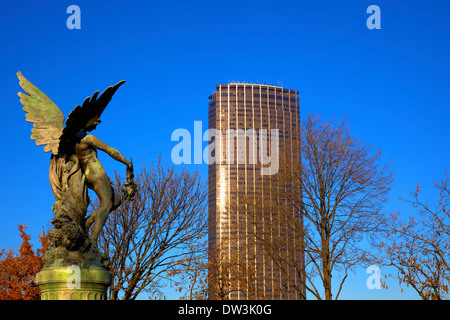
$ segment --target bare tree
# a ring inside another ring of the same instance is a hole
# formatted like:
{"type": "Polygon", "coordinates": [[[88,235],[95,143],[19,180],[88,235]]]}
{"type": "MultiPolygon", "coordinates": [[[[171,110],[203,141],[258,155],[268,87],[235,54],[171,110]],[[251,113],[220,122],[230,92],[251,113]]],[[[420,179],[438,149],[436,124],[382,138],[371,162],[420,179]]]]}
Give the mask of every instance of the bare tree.
{"type": "Polygon", "coordinates": [[[208,268],[207,245],[207,240],[194,244],[190,244],[192,253],[184,259],[178,260],[177,265],[173,266],[173,268],[167,272],[167,277],[172,278],[174,283],[175,291],[180,292],[180,300],[204,300],[208,299],[208,268]]]}
{"type": "Polygon", "coordinates": [[[449,177],[446,171],[444,180],[434,183],[440,194],[435,204],[430,204],[419,198],[421,185],[417,186],[409,199],[404,199],[419,213],[414,217],[410,217],[408,221],[402,221],[396,213],[396,219],[379,244],[380,250],[386,257],[388,266],[393,266],[398,272],[391,276],[399,280],[400,285],[405,285],[414,289],[423,300],[440,300],[449,298],[450,276],[450,199],[449,177]]]}
{"type": "MultiPolygon", "coordinates": [[[[206,205],[207,191],[197,172],[192,174],[185,170],[178,172],[172,167],[162,165],[160,160],[149,169],[144,166],[136,178],[137,191],[134,200],[123,199],[120,207],[110,214],[99,241],[99,247],[110,258],[111,264],[110,271],[113,276],[113,282],[109,290],[109,299],[135,300],[141,292],[148,292],[152,298],[165,298],[160,289],[166,285],[169,280],[167,273],[192,254],[192,250],[207,232],[207,214],[206,205]]],[[[124,179],[116,174],[116,188],[120,190],[124,183],[124,179]]]]}
{"type": "Polygon", "coordinates": [[[190,256],[180,262],[173,271],[169,273],[169,276],[177,276],[179,280],[174,283],[178,291],[183,294],[180,299],[197,300],[213,299],[216,300],[228,300],[232,299],[232,295],[239,293],[245,297],[249,296],[254,297],[263,298],[263,291],[258,291],[260,288],[256,286],[251,286],[251,283],[255,283],[256,279],[255,267],[237,255],[234,255],[231,259],[218,248],[211,250],[197,251],[203,253],[190,256]]]}
{"type": "Polygon", "coordinates": [[[380,165],[381,150],[372,154],[372,148],[351,135],[346,122],[342,121],[334,128],[332,121],[322,121],[321,116],[309,116],[302,123],[301,136],[296,150],[284,151],[279,154],[288,156],[280,159],[280,172],[272,177],[271,195],[257,207],[253,209],[251,203],[246,202],[246,210],[252,210],[258,218],[253,220],[271,219],[273,225],[281,226],[274,232],[263,233],[255,231],[255,239],[272,261],[283,274],[285,283],[281,283],[281,288],[304,298],[304,289],[318,299],[333,300],[332,276],[339,275],[337,290],[334,299],[338,298],[350,270],[357,266],[368,262],[369,255],[361,244],[362,237],[373,235],[382,230],[389,218],[382,213],[382,207],[385,202],[393,180],[393,175],[389,170],[389,164],[380,165]],[[301,161],[292,161],[289,155],[297,150],[301,152],[301,161]]]}

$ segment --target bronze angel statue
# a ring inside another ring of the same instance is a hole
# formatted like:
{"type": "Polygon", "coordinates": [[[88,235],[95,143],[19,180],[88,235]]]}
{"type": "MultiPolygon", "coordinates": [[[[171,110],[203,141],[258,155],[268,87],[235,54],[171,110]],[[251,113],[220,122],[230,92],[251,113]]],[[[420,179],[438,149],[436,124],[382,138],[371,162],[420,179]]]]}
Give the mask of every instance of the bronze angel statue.
{"type": "Polygon", "coordinates": [[[19,84],[26,93],[19,92],[20,101],[26,114],[26,120],[33,123],[31,139],[36,140],[36,145],[44,145],[44,151],[51,152],[49,175],[51,187],[56,200],[53,209],[55,216],[52,220],[54,227],[50,237],[54,251],[52,262],[56,259],[64,260],[64,254],[57,250],[81,251],[88,252],[90,246],[96,248],[99,235],[109,213],[116,209],[121,203],[121,198],[114,189],[112,183],[97,156],[97,150],[101,150],[116,160],[126,165],[127,169],[127,180],[123,189],[124,197],[133,198],[135,190],[132,160],[128,161],[120,152],[88,133],[95,129],[100,122],[100,116],[117,90],[126,81],[120,81],[116,85],[109,87],[99,96],[99,91],[95,92],[91,98],[87,97],[81,105],[77,105],[69,115],[64,125],[64,116],[60,109],[41,91],[23,76],[20,71],[16,74],[20,80],[19,84]],[[88,188],[94,191],[99,199],[100,205],[89,217],[85,217],[89,203],[88,188]],[[87,234],[92,226],[91,233],[87,234]]]}

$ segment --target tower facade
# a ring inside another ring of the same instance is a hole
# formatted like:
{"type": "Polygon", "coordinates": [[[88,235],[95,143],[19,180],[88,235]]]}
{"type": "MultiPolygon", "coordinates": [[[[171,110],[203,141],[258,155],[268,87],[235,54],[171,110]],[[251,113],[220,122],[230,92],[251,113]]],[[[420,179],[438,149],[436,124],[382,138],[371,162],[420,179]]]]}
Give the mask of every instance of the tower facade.
{"type": "Polygon", "coordinates": [[[299,264],[303,264],[304,258],[302,252],[298,250],[302,236],[288,226],[294,222],[302,224],[300,213],[289,206],[281,197],[283,188],[298,188],[298,186],[277,183],[277,177],[285,170],[284,161],[300,161],[300,150],[295,147],[299,142],[300,124],[298,91],[287,89],[280,86],[238,82],[231,82],[224,85],[217,85],[216,90],[209,98],[209,137],[214,149],[210,154],[209,175],[209,239],[210,261],[213,267],[210,276],[210,296],[216,299],[299,299],[298,290],[294,290],[286,275],[298,288],[302,287],[298,275],[294,269],[288,266],[280,269],[269,252],[285,256],[299,264]]]}

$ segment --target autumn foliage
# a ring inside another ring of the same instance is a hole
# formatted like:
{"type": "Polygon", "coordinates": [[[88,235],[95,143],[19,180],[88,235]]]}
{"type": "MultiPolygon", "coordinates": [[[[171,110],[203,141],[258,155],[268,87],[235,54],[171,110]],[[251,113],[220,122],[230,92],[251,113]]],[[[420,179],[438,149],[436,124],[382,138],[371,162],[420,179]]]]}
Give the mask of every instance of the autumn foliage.
{"type": "Polygon", "coordinates": [[[40,293],[39,289],[35,283],[35,277],[42,267],[42,257],[49,246],[49,241],[45,231],[38,235],[42,247],[34,251],[30,242],[31,236],[25,232],[28,225],[19,225],[18,228],[22,242],[17,253],[11,249],[7,252],[4,248],[0,252],[0,300],[40,300],[40,293]]]}
{"type": "Polygon", "coordinates": [[[405,285],[415,290],[423,300],[441,300],[450,298],[450,267],[449,263],[450,259],[450,192],[449,177],[447,172],[443,180],[434,184],[439,193],[437,201],[433,204],[419,198],[421,186],[417,186],[406,201],[419,213],[405,221],[400,220],[397,214],[391,228],[380,245],[380,250],[387,258],[387,265],[394,267],[398,272],[387,276],[398,279],[400,286],[405,285]]]}

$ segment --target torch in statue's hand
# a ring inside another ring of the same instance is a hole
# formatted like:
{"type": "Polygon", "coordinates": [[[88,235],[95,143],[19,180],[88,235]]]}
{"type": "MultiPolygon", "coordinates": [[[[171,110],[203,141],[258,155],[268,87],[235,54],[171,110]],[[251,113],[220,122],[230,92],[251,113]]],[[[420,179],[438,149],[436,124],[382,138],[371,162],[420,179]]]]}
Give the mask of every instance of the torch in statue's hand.
{"type": "Polygon", "coordinates": [[[134,176],[132,160],[131,159],[129,163],[127,166],[127,174],[126,181],[122,190],[124,197],[127,200],[133,200],[136,192],[136,185],[134,181],[134,176]]]}

